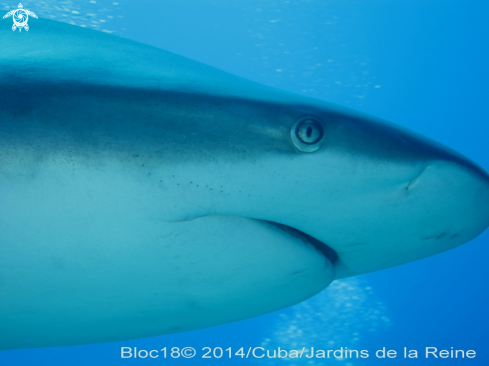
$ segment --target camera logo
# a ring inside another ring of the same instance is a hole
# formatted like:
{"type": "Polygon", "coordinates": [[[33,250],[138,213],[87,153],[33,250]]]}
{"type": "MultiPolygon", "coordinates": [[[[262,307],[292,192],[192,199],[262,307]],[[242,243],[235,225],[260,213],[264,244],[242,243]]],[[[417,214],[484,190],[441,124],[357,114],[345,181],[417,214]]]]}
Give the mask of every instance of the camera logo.
{"type": "Polygon", "coordinates": [[[9,12],[5,15],[3,17],[4,19],[8,17],[12,16],[13,20],[12,30],[14,31],[18,28],[20,33],[23,27],[27,32],[29,29],[29,27],[27,23],[28,21],[29,15],[35,17],[33,18],[38,18],[34,13],[23,8],[23,4],[19,3],[18,8],[9,12]]]}

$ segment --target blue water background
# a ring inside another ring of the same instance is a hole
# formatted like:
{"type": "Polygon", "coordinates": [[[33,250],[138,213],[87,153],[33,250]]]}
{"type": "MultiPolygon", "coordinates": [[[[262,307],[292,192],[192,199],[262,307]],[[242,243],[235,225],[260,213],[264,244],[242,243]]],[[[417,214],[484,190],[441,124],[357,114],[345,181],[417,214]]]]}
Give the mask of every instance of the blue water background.
{"type": "MultiPolygon", "coordinates": [[[[177,53],[258,82],[354,108],[402,125],[450,146],[489,170],[489,2],[478,0],[305,0],[287,1],[227,0],[201,1],[195,0],[121,1],[115,5],[110,1],[25,2],[24,7],[41,15],[110,32],[177,53]],[[92,5],[97,17],[76,16],[70,9],[77,7],[85,10],[92,5]]],[[[269,365],[365,365],[376,364],[397,365],[489,365],[489,349],[487,331],[489,324],[489,232],[469,243],[449,252],[399,267],[362,276],[331,288],[308,307],[290,309],[249,320],[203,330],[153,338],[107,344],[0,352],[0,365],[126,365],[130,364],[233,365],[268,364],[263,361],[234,359],[156,359],[120,359],[120,346],[150,349],[178,346],[233,348],[266,345],[293,348],[290,338],[324,348],[346,347],[369,350],[371,357],[364,360],[301,361],[274,360],[269,365]],[[478,353],[474,360],[424,359],[423,349],[428,346],[444,349],[473,349],[478,353]],[[381,361],[373,357],[374,351],[383,347],[401,352],[403,347],[419,350],[420,358],[416,360],[393,359],[381,361]],[[332,312],[329,302],[339,305],[332,316],[324,315],[313,321],[310,315],[323,309],[332,312]],[[286,333],[288,321],[297,320],[295,327],[303,333],[286,333]]],[[[30,19],[30,32],[36,32],[35,19],[30,19]]],[[[12,26],[5,19],[0,26],[12,26]]]]}

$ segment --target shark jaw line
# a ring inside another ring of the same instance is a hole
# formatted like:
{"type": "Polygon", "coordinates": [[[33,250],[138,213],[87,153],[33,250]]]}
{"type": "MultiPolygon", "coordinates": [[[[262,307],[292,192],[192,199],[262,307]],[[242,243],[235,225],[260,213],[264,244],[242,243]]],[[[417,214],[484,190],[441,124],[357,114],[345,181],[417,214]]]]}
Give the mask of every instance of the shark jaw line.
{"type": "Polygon", "coordinates": [[[337,262],[338,258],[338,254],[333,249],[323,242],[295,228],[286,225],[271,221],[263,220],[265,222],[283,231],[292,236],[300,239],[306,244],[312,245],[315,248],[329,260],[333,265],[337,262]]]}
{"type": "MultiPolygon", "coordinates": [[[[323,242],[308,234],[302,231],[290,226],[276,222],[268,220],[257,219],[253,218],[254,220],[265,223],[272,226],[293,237],[301,240],[305,244],[312,246],[334,265],[338,260],[338,255],[335,250],[323,242]]],[[[205,217],[212,216],[234,216],[232,215],[202,215],[189,218],[177,220],[170,221],[171,223],[175,223],[188,222],[205,217]]]]}

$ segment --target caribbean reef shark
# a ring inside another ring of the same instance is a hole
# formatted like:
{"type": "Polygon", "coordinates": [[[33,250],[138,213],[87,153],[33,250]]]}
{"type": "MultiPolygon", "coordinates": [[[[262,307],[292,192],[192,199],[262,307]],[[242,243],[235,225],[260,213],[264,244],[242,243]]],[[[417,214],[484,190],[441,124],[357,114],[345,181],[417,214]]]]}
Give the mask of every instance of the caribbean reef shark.
{"type": "Polygon", "coordinates": [[[484,231],[489,224],[489,176],[482,168],[450,149],[396,125],[328,103],[260,85],[169,52],[104,33],[39,18],[28,33],[0,28],[0,349],[8,349],[97,343],[146,337],[207,327],[256,316],[296,304],[318,293],[336,279],[377,271],[430,256],[466,243],[484,231]]]}

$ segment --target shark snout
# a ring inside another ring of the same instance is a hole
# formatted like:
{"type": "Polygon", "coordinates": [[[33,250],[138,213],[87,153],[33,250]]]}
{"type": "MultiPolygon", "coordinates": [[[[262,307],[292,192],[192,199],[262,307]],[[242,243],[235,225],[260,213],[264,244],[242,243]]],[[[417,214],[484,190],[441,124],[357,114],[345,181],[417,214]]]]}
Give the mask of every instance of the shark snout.
{"type": "Polygon", "coordinates": [[[436,142],[395,125],[363,119],[351,120],[336,129],[330,128],[328,137],[334,136],[326,141],[321,157],[326,163],[318,166],[326,169],[311,169],[319,178],[309,181],[317,182],[313,191],[322,193],[321,198],[311,204],[323,215],[312,218],[308,223],[301,224],[298,228],[329,246],[337,253],[336,272],[339,278],[380,270],[427,257],[457,247],[477,237],[489,226],[489,176],[486,171],[464,156],[436,142]]]}
{"type": "Polygon", "coordinates": [[[408,211],[409,215],[404,215],[406,222],[417,228],[410,231],[413,244],[422,253],[429,256],[461,245],[473,239],[482,233],[489,225],[489,175],[479,166],[457,153],[452,154],[444,150],[444,158],[434,159],[426,163],[423,169],[407,183],[404,191],[405,197],[405,204],[402,209],[408,211]]]}

